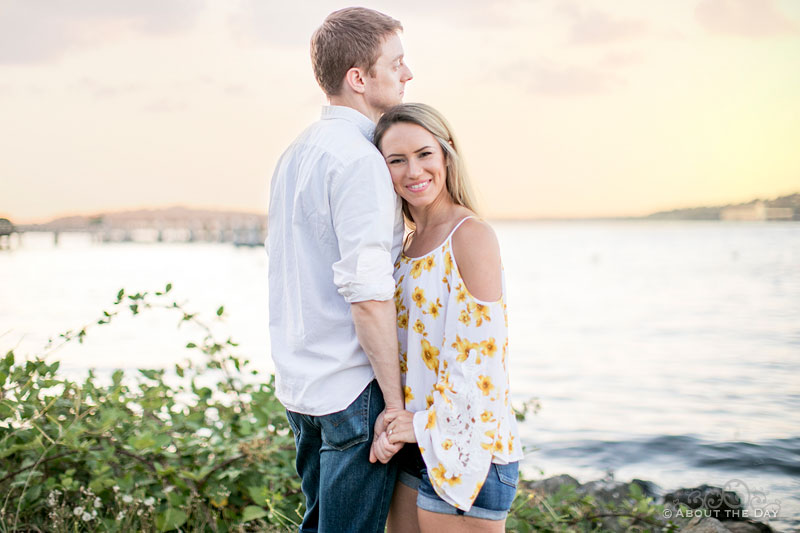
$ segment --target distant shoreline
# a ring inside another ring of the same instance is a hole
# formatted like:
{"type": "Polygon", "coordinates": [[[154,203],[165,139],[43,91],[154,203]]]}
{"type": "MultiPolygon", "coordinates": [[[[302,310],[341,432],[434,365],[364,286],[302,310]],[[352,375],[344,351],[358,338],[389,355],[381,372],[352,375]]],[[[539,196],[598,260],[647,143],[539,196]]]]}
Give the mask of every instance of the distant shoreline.
{"type": "MultiPolygon", "coordinates": [[[[44,223],[12,224],[15,231],[104,231],[121,229],[126,230],[146,228],[156,229],[175,228],[208,229],[251,227],[267,227],[267,214],[242,211],[199,209],[177,206],[157,209],[147,209],[58,217],[44,223]]],[[[539,217],[486,217],[490,220],[500,222],[581,222],[667,220],[738,221],[800,221],[800,192],[767,200],[755,199],[744,203],[713,206],[682,208],[657,212],[640,216],[539,217]]]]}

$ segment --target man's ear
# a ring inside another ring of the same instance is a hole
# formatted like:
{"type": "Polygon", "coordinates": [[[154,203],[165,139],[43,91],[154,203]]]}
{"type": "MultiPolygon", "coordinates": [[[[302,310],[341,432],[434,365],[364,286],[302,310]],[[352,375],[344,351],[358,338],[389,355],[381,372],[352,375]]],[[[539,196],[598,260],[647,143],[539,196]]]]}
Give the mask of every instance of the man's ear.
{"type": "Polygon", "coordinates": [[[353,91],[359,94],[363,94],[365,90],[364,74],[360,68],[356,67],[351,67],[346,74],[343,83],[353,91]]]}

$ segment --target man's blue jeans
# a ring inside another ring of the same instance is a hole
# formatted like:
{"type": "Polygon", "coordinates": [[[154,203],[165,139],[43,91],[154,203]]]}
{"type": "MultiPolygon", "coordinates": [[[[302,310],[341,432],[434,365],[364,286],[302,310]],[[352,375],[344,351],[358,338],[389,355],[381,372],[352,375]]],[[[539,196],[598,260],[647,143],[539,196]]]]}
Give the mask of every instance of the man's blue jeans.
{"type": "Polygon", "coordinates": [[[294,433],[297,452],[296,466],[306,500],[306,510],[300,532],[383,532],[392,496],[397,473],[394,461],[386,465],[377,462],[373,464],[368,461],[375,420],[384,408],[384,400],[377,381],[373,380],[359,396],[343,411],[321,416],[304,415],[287,410],[287,417],[294,433]]]}

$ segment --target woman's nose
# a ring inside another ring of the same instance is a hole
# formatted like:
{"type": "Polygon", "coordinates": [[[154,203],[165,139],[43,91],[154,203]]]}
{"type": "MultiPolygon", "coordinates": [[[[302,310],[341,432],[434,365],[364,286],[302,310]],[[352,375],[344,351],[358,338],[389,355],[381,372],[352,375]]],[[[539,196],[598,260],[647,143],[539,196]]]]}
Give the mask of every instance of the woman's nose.
{"type": "Polygon", "coordinates": [[[422,168],[420,164],[412,159],[409,161],[408,168],[408,173],[409,177],[413,178],[417,178],[421,176],[422,172],[422,168]]]}

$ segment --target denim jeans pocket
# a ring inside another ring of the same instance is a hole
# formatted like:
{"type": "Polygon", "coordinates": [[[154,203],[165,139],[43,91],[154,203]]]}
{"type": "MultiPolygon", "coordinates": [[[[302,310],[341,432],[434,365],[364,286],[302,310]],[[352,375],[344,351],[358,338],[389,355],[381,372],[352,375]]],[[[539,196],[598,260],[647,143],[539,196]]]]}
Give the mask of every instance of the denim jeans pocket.
{"type": "Polygon", "coordinates": [[[287,408],[286,411],[287,420],[293,433],[295,437],[299,436],[300,432],[299,428],[294,419],[294,416],[301,416],[290,412],[287,408]]]}
{"type": "Polygon", "coordinates": [[[513,462],[506,465],[502,465],[493,463],[492,466],[497,473],[498,479],[504,484],[516,488],[518,483],[519,467],[518,462],[513,462]]]}
{"type": "Polygon", "coordinates": [[[327,447],[341,451],[360,443],[366,442],[369,438],[370,433],[369,414],[369,408],[372,385],[368,386],[347,408],[342,411],[319,417],[322,430],[323,449],[327,447]]]}

